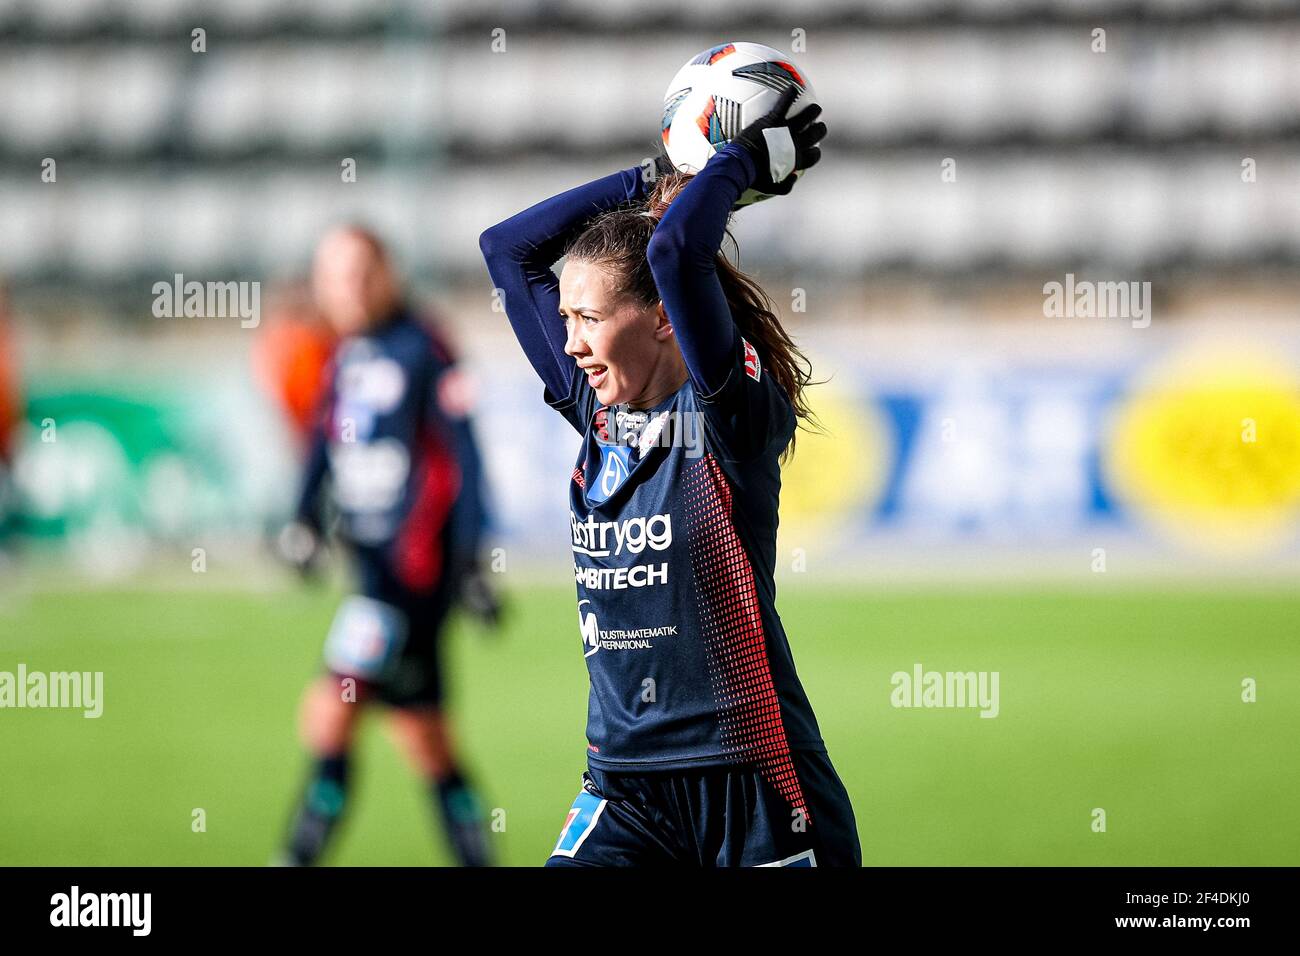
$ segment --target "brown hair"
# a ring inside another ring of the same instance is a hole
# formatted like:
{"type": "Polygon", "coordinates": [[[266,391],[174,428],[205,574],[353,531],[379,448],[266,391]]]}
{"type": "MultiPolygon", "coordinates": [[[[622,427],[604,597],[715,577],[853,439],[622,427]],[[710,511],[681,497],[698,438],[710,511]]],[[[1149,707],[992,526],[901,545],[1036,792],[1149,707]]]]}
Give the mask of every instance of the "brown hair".
{"type": "MultiPolygon", "coordinates": [[[[673,173],[660,177],[644,202],[622,207],[600,214],[570,243],[564,254],[570,259],[601,264],[615,271],[619,288],[649,307],[661,300],[647,258],[647,248],[655,230],[671,203],[692,179],[691,174],[673,173]]],[[[756,281],[742,272],[720,250],[715,257],[716,270],[733,318],[741,334],[757,349],[763,366],[789,398],[800,427],[813,431],[824,430],[806,401],[805,389],[813,383],[811,363],[782,327],[772,300],[756,281]]],[[[794,437],[780,457],[783,462],[794,452],[794,437]]]]}

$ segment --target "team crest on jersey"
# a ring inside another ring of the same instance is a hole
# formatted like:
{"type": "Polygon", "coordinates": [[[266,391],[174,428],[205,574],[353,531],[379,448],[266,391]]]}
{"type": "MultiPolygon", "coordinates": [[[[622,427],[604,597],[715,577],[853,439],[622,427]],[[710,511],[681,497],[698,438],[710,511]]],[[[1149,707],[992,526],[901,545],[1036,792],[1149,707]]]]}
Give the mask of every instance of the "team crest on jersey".
{"type": "Polygon", "coordinates": [[[760,359],[755,347],[742,337],[742,341],[744,349],[744,365],[746,374],[755,381],[759,381],[762,369],[760,359]]]}
{"type": "Polygon", "coordinates": [[[599,445],[600,459],[599,467],[590,488],[586,489],[589,502],[596,503],[603,502],[613,495],[629,477],[631,469],[630,457],[631,449],[624,445],[599,445]]]}

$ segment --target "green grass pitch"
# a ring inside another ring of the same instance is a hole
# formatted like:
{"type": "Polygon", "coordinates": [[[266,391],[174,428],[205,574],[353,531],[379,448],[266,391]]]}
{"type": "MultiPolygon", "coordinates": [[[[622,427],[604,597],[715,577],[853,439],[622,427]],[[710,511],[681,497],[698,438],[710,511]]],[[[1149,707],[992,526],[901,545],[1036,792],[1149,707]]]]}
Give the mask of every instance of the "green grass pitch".
{"type": "MultiPolygon", "coordinates": [[[[1167,588],[1087,594],[1048,588],[865,590],[782,586],[781,611],[833,760],[853,799],[867,864],[1294,865],[1300,862],[1300,768],[1295,741],[1300,722],[1300,595],[1167,588]],[[919,662],[928,670],[1000,672],[1000,715],[982,720],[974,710],[893,708],[890,676],[919,662]],[[1259,700],[1242,702],[1241,684],[1255,678],[1259,700]],[[1092,832],[1093,808],[1106,811],[1106,833],[1092,832]]],[[[12,595],[0,610],[0,669],[104,671],[104,713],[98,720],[67,710],[0,710],[0,865],[262,865],[277,847],[306,765],[295,734],[298,696],[315,669],[337,595],[325,589],[248,593],[138,589],[12,595]],[[196,807],[206,814],[206,832],[191,830],[196,807]]],[[[503,863],[540,865],[555,840],[583,770],[586,685],[571,588],[514,591],[508,630],[493,638],[460,621],[448,635],[458,735],[489,806],[504,810],[504,831],[495,835],[503,863]]],[[[363,730],[350,814],[326,863],[430,866],[449,862],[430,801],[394,750],[375,710],[363,730]]]]}

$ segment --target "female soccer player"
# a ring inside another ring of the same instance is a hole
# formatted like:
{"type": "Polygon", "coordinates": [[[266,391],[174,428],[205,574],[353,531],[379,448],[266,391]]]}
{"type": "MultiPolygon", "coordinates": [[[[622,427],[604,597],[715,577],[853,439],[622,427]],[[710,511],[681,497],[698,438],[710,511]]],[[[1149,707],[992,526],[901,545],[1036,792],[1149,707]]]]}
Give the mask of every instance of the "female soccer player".
{"type": "Polygon", "coordinates": [[[325,647],[327,672],[311,684],[302,704],[302,730],[314,763],[289,833],[282,861],[295,866],[317,863],[346,808],[353,738],[363,709],[373,702],[389,705],[392,730],[427,785],[443,819],[457,862],[470,867],[490,864],[486,814],[456,755],[443,696],[441,636],[454,603],[475,607],[467,598],[486,512],[479,456],[451,354],[439,337],[408,308],[394,265],[381,241],[370,231],[350,225],[328,232],[317,250],[312,278],[318,304],[339,338],[320,419],[315,426],[296,522],[282,540],[286,557],[304,568],[312,563],[321,537],[327,492],[338,518],[338,538],[347,545],[359,578],[357,591],[341,605],[325,647]]]}
{"type": "Polygon", "coordinates": [[[583,435],[583,446],[569,482],[572,546],[584,656],[589,669],[588,771],[547,865],[861,865],[852,806],[831,764],[795,669],[775,603],[774,567],[780,473],[778,460],[792,444],[796,423],[809,415],[802,392],[810,373],[760,288],[718,253],[731,211],[747,187],[783,195],[820,156],[819,106],[784,118],[798,91],[791,88],[772,112],[747,128],[693,177],[664,174],[646,197],[641,169],[634,167],[553,197],[486,231],[479,241],[513,329],[545,386],[544,399],[583,435]],[[550,270],[562,253],[568,257],[560,280],[550,270]]]}

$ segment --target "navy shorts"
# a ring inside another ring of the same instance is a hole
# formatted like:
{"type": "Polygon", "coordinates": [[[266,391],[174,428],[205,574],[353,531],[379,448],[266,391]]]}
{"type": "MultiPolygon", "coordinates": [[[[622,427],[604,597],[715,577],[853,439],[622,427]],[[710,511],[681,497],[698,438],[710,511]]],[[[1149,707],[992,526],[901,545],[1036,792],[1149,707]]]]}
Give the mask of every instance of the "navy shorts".
{"type": "Polygon", "coordinates": [[[805,805],[797,809],[751,764],[706,767],[693,770],[617,773],[591,767],[583,776],[583,787],[568,814],[556,846],[545,866],[681,866],[705,868],[727,866],[861,866],[861,852],[854,815],[847,793],[825,752],[797,751],[792,754],[805,805]]]}
{"type": "Polygon", "coordinates": [[[326,645],[326,668],[337,677],[353,677],[377,700],[395,707],[437,707],[443,702],[444,687],[441,663],[441,635],[455,600],[455,588],[444,582],[428,593],[413,592],[396,577],[384,552],[358,548],[354,552],[359,594],[344,600],[326,645]]]}

